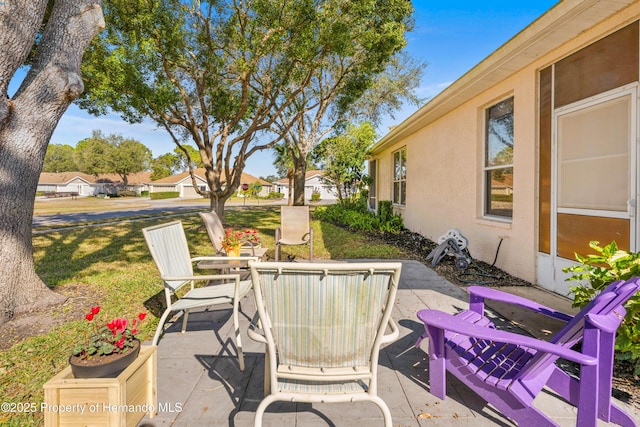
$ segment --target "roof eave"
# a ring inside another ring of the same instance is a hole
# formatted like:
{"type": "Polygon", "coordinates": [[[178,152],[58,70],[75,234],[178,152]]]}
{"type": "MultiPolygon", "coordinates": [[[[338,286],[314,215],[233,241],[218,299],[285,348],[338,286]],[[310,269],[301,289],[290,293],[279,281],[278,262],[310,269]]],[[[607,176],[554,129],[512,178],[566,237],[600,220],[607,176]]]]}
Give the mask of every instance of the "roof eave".
{"type": "Polygon", "coordinates": [[[636,0],[563,0],[509,40],[486,58],[445,89],[379,140],[370,150],[371,155],[375,155],[428,125],[494,85],[519,71],[547,53],[579,35],[581,33],[626,7],[636,0]]]}

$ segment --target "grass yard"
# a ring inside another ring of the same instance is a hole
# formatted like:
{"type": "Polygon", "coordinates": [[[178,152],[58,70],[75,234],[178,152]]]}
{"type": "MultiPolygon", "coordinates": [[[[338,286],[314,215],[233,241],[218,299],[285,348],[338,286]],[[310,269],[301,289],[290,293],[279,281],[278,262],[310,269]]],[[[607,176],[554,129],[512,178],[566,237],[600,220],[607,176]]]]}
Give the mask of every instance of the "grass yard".
{"type": "Polygon", "coordinates": [[[148,198],[140,198],[134,202],[128,201],[132,198],[127,198],[127,202],[122,201],[126,199],[118,198],[103,199],[94,197],[80,197],[74,200],[66,198],[36,199],[34,206],[34,215],[43,215],[78,212],[97,212],[127,208],[140,208],[150,206],[148,198]]]}
{"type": "MultiPolygon", "coordinates": [[[[34,206],[34,215],[45,215],[65,213],[84,212],[98,212],[134,208],[140,208],[151,207],[152,205],[149,199],[145,197],[128,197],[118,198],[116,197],[107,199],[94,197],[80,197],[74,200],[67,198],[36,199],[34,206]]],[[[178,199],[163,199],[167,202],[175,202],[180,205],[189,204],[199,204],[205,202],[204,198],[178,199]]],[[[242,204],[246,201],[240,197],[230,197],[226,203],[242,204]]],[[[247,199],[246,203],[255,204],[261,201],[254,199],[247,199]]]]}
{"type": "MultiPolygon", "coordinates": [[[[0,394],[5,402],[20,404],[33,403],[39,408],[44,396],[42,386],[48,379],[67,365],[67,360],[77,339],[85,336],[87,323],[83,316],[94,305],[102,306],[101,319],[106,321],[116,317],[131,318],[141,311],[150,312],[139,336],[142,340],[151,338],[163,309],[164,299],[163,291],[156,268],[152,261],[142,235],[141,228],[175,219],[176,218],[125,222],[117,225],[60,231],[34,236],[34,253],[38,274],[50,288],[69,296],[69,302],[48,312],[49,324],[34,325],[33,335],[0,352],[0,394]]],[[[314,258],[323,259],[373,258],[378,259],[404,258],[404,254],[395,247],[371,241],[366,237],[323,222],[311,221],[314,228],[314,258]]],[[[280,224],[279,207],[228,211],[224,219],[229,227],[257,228],[263,240],[263,244],[271,249],[268,254],[273,258],[275,228],[280,224]]],[[[199,217],[195,212],[181,217],[193,256],[212,254],[213,249],[199,217]]],[[[37,412],[0,413],[0,425],[42,425],[44,414],[37,412]]],[[[283,248],[283,257],[289,254],[305,258],[309,252],[307,247],[283,248]]],[[[6,329],[0,329],[0,339],[5,340],[6,329]]]]}

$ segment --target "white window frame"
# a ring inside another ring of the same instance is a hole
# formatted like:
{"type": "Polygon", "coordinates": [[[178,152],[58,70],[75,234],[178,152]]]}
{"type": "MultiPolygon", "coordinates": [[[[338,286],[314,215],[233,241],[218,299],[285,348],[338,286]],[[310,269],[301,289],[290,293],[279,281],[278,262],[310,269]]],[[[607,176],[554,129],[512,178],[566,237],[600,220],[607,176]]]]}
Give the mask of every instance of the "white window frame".
{"type": "MultiPolygon", "coordinates": [[[[511,216],[500,215],[489,212],[489,208],[491,201],[490,187],[491,183],[488,180],[488,172],[501,169],[511,169],[513,179],[515,169],[512,154],[512,160],[510,164],[487,165],[487,150],[489,149],[488,132],[488,127],[489,113],[490,109],[508,100],[512,100],[512,114],[515,122],[515,97],[510,95],[489,106],[484,109],[483,120],[483,126],[484,130],[483,137],[482,166],[482,180],[483,184],[482,203],[482,212],[483,218],[496,221],[508,222],[512,222],[513,216],[513,201],[511,207],[511,216]]],[[[515,136],[511,135],[513,142],[515,150],[515,136]]],[[[516,192],[512,187],[511,196],[516,192]]],[[[512,131],[515,135],[515,126],[513,126],[512,131]]]]}
{"type": "Polygon", "coordinates": [[[406,206],[406,165],[407,159],[406,150],[406,146],[405,146],[397,150],[392,153],[393,158],[392,163],[392,196],[393,204],[397,206],[406,206]],[[398,168],[396,165],[396,157],[398,154],[400,162],[398,168]],[[405,189],[404,194],[402,191],[403,183],[405,189]],[[399,194],[395,194],[398,189],[399,194]],[[401,156],[403,152],[405,156],[401,156]],[[399,174],[395,173],[399,170],[399,174]],[[397,183],[399,187],[395,187],[397,183]]]}
{"type": "Polygon", "coordinates": [[[370,159],[368,169],[369,175],[372,179],[371,184],[369,187],[369,195],[368,206],[369,210],[374,212],[377,211],[377,185],[378,187],[377,178],[378,180],[377,166],[378,162],[377,159],[370,159]]]}

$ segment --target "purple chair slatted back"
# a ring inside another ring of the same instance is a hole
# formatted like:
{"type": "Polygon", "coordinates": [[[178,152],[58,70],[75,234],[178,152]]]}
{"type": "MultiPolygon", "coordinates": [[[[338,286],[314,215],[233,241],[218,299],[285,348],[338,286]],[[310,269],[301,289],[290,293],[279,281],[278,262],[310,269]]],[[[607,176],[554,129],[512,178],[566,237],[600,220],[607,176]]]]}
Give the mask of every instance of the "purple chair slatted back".
{"type": "MultiPolygon", "coordinates": [[[[549,341],[563,346],[567,348],[571,348],[582,340],[584,329],[585,315],[592,314],[606,315],[623,306],[629,298],[635,294],[640,286],[640,278],[634,278],[627,281],[617,281],[612,283],[599,294],[586,306],[563,328],[549,341]]],[[[526,368],[520,372],[519,376],[524,382],[528,378],[536,376],[557,360],[558,356],[546,353],[538,353],[530,362],[526,368]]],[[[623,316],[624,314],[624,309],[620,309],[623,316]]]]}

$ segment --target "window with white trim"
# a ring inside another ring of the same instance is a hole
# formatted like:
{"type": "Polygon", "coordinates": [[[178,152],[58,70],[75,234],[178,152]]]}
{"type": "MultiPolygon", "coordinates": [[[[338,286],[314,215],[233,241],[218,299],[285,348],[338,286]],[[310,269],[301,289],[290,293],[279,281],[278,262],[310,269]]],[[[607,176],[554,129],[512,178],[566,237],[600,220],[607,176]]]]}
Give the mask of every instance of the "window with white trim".
{"type": "Polygon", "coordinates": [[[368,174],[371,180],[369,187],[369,210],[375,211],[377,207],[377,160],[374,159],[369,161],[368,174]]]}
{"type": "Polygon", "coordinates": [[[514,122],[514,98],[511,97],[492,106],[485,111],[485,142],[483,170],[484,174],[484,215],[511,219],[513,215],[513,176],[514,122]]]}
{"type": "Polygon", "coordinates": [[[397,205],[406,205],[406,147],[403,148],[393,153],[394,164],[393,183],[393,203],[397,205]]]}

